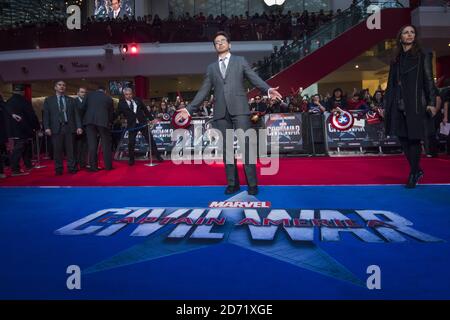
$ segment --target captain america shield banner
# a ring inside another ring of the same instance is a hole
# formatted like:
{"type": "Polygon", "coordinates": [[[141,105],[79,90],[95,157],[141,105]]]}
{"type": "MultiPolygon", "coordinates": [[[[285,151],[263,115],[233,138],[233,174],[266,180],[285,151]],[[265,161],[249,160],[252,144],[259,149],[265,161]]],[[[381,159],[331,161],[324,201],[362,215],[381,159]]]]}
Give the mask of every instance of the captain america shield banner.
{"type": "Polygon", "coordinates": [[[354,122],[354,118],[351,113],[348,112],[343,110],[344,111],[338,112],[340,113],[335,113],[331,116],[330,121],[331,125],[337,130],[344,131],[348,130],[353,127],[354,122]]]}

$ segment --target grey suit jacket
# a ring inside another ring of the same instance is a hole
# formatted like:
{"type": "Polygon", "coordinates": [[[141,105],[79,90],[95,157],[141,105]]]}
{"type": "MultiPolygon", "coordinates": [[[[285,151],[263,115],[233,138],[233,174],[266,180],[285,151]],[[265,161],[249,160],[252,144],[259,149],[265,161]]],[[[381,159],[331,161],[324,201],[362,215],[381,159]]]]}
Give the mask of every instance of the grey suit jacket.
{"type": "Polygon", "coordinates": [[[246,115],[250,114],[250,109],[248,103],[246,90],[244,86],[244,77],[246,77],[252,84],[258,88],[265,94],[266,94],[270,86],[264,81],[253,71],[244,57],[231,55],[227,68],[225,78],[222,77],[220,70],[218,60],[208,66],[203,83],[192,102],[186,107],[191,114],[196,111],[205,98],[213,87],[214,89],[215,103],[213,117],[215,120],[225,118],[225,111],[227,108],[230,115],[246,115]]]}
{"type": "MultiPolygon", "coordinates": [[[[121,7],[119,12],[116,18],[124,18],[125,14],[126,16],[125,9],[121,7]]],[[[110,19],[114,19],[114,12],[112,11],[109,12],[109,17],[110,19]]]]}
{"type": "MultiPolygon", "coordinates": [[[[45,99],[43,107],[43,123],[44,129],[51,129],[52,134],[60,134],[60,128],[59,107],[56,94],[45,99]]],[[[66,106],[66,110],[68,125],[74,134],[78,128],[82,128],[82,123],[76,106],[76,102],[72,97],[65,96],[66,106]]]]}

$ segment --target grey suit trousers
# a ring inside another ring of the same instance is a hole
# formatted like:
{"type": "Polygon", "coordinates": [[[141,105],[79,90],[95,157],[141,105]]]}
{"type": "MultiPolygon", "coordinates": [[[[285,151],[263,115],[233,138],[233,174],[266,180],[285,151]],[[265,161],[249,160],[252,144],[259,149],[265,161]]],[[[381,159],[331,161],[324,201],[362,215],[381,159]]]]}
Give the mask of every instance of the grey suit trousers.
{"type": "MultiPolygon", "coordinates": [[[[240,129],[246,131],[252,127],[252,124],[248,115],[230,115],[227,109],[224,116],[226,117],[214,121],[215,128],[221,132],[223,138],[222,141],[223,159],[225,167],[228,186],[239,186],[239,181],[238,172],[236,164],[236,160],[233,155],[234,162],[230,163],[226,162],[228,152],[234,152],[234,149],[230,148],[226,149],[226,133],[227,129],[235,130],[240,129]]],[[[245,158],[243,158],[244,166],[244,170],[246,177],[248,186],[257,186],[256,160],[251,158],[250,151],[250,145],[253,144],[252,148],[256,151],[256,140],[252,141],[246,137],[245,141],[241,141],[241,145],[245,145],[245,158]]],[[[233,146],[233,142],[229,142],[229,146],[233,146]]]]}

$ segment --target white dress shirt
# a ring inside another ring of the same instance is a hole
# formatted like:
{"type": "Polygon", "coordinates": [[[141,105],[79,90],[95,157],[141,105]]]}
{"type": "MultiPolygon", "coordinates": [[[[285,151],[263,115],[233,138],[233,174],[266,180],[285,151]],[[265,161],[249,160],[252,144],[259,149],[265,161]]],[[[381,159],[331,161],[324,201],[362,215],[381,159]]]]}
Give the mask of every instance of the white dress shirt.
{"type": "Polygon", "coordinates": [[[229,61],[230,61],[231,54],[229,51],[226,56],[221,58],[222,57],[218,57],[219,68],[220,66],[220,65],[223,59],[225,59],[224,61],[226,68],[227,69],[229,61]]]}
{"type": "MultiPolygon", "coordinates": [[[[132,109],[135,114],[137,113],[137,105],[135,101],[133,100],[127,100],[127,103],[130,108],[131,108],[131,103],[133,106],[133,108],[132,109]]],[[[136,123],[139,123],[137,119],[136,117],[136,123]]]]}

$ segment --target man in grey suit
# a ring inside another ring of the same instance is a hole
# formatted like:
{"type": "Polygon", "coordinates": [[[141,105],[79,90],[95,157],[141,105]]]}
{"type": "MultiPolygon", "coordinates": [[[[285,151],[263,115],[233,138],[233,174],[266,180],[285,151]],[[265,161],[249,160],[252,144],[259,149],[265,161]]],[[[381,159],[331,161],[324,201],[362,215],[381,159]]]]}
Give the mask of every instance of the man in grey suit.
{"type": "Polygon", "coordinates": [[[86,131],[88,143],[90,172],[98,172],[98,161],[97,152],[98,140],[97,136],[100,135],[103,153],[104,162],[106,170],[112,170],[112,149],[111,142],[112,138],[111,133],[111,129],[113,121],[113,115],[114,111],[113,106],[113,101],[111,97],[107,95],[104,87],[99,86],[98,90],[89,92],[83,102],[82,109],[84,110],[83,125],[86,126],[86,131]]]}
{"type": "MultiPolygon", "coordinates": [[[[225,165],[227,181],[228,185],[224,194],[231,194],[240,190],[236,161],[234,157],[233,149],[226,150],[226,131],[240,129],[246,131],[252,127],[250,119],[250,109],[248,104],[246,91],[244,85],[244,77],[263,92],[273,98],[282,99],[282,97],[278,91],[278,88],[272,88],[265,82],[253,71],[244,57],[231,55],[230,50],[231,48],[230,39],[227,33],[221,31],[216,34],[213,41],[218,57],[218,61],[214,62],[209,65],[202,85],[200,89],[193,100],[183,112],[187,116],[197,110],[199,106],[209,93],[211,88],[214,87],[215,105],[213,118],[216,128],[222,133],[223,141],[223,157],[225,165]],[[227,151],[230,153],[229,158],[233,152],[232,161],[227,161],[227,151]]],[[[249,161],[249,143],[245,140],[245,149],[244,170],[246,175],[248,186],[248,193],[254,195],[258,194],[256,168],[256,164],[249,161]]],[[[256,141],[250,141],[250,143],[256,143],[256,141]]]]}
{"type": "Polygon", "coordinates": [[[122,19],[124,18],[126,14],[124,8],[122,7],[121,0],[112,0],[111,4],[112,8],[112,9],[109,13],[109,18],[114,19],[120,18],[122,19]]]}
{"type": "Polygon", "coordinates": [[[43,124],[46,134],[52,138],[53,150],[55,165],[55,169],[56,175],[62,175],[63,171],[63,161],[64,145],[67,158],[67,165],[69,173],[77,173],[74,155],[74,139],[75,133],[79,135],[82,134],[82,129],[81,120],[77,109],[75,100],[65,95],[66,87],[65,82],[60,80],[56,82],[54,87],[55,91],[55,95],[46,98],[43,107],[43,124]]]}

